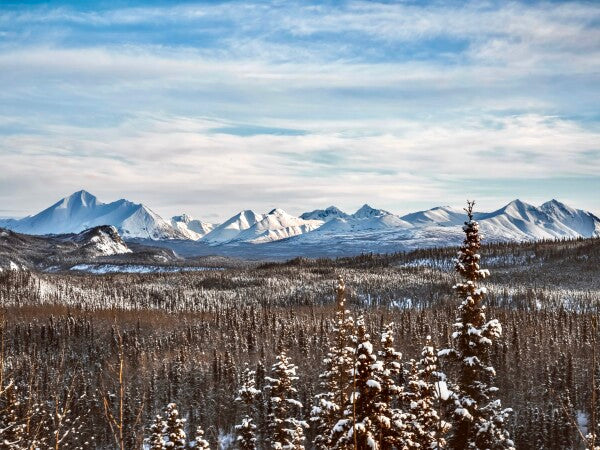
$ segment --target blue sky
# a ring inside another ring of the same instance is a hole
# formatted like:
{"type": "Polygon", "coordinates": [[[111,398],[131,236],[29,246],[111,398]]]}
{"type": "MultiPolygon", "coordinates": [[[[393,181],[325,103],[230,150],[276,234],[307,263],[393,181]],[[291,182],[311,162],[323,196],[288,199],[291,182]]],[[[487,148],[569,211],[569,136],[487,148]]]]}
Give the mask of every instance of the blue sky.
{"type": "Polygon", "coordinates": [[[460,205],[467,198],[476,198],[483,209],[493,209],[517,197],[538,204],[553,197],[600,214],[600,5],[596,2],[419,2],[312,2],[275,1],[245,2],[2,2],[0,15],[0,217],[30,214],[83,187],[107,202],[122,197],[144,202],[166,217],[184,212],[209,220],[221,220],[243,208],[265,211],[277,206],[295,213],[332,204],[351,211],[366,202],[399,213],[445,204],[460,205]]]}

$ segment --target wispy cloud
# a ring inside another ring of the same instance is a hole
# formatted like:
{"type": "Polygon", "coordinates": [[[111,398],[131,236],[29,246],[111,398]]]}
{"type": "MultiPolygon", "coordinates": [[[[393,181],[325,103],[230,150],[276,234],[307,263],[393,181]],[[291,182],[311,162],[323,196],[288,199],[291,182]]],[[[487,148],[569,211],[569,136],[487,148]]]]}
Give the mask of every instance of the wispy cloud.
{"type": "Polygon", "coordinates": [[[580,205],[600,212],[599,198],[585,192],[600,173],[599,95],[600,51],[600,7],[594,3],[449,2],[407,3],[347,2],[341,3],[275,2],[235,2],[92,8],[79,5],[0,8],[0,103],[4,106],[0,118],[0,201],[5,209],[33,212],[58,196],[83,187],[109,198],[125,195],[148,203],[167,215],[186,210],[201,216],[225,216],[238,208],[283,206],[293,211],[335,203],[351,209],[366,201],[397,211],[459,201],[478,192],[476,183],[465,182],[469,192],[456,189],[460,180],[480,180],[480,193],[492,204],[514,193],[485,190],[486,181],[513,180],[527,192],[539,192],[531,180],[548,185],[548,196],[561,197],[565,179],[582,179],[575,195],[580,205]]]}
{"type": "MultiPolygon", "coordinates": [[[[19,149],[3,155],[4,183],[22,188],[22,202],[31,191],[44,191],[49,183],[59,192],[68,192],[78,182],[95,192],[103,193],[109,198],[126,194],[147,201],[170,214],[175,214],[179,208],[193,209],[196,213],[213,216],[250,206],[265,210],[281,202],[296,212],[305,207],[334,202],[350,209],[374,198],[382,206],[395,210],[403,210],[416,199],[446,201],[459,201],[467,192],[449,196],[444,187],[467,179],[480,181],[483,190],[487,181],[495,178],[521,180],[545,179],[576,174],[594,177],[600,169],[600,158],[589,156],[589,142],[599,142],[600,135],[583,129],[573,123],[550,117],[505,117],[492,129],[484,122],[461,127],[451,123],[426,126],[416,122],[390,133],[356,137],[338,133],[272,134],[269,129],[262,134],[241,135],[215,131],[215,121],[184,118],[134,120],[115,127],[101,128],[49,127],[37,135],[11,135],[0,139],[1,148],[19,149]]],[[[14,191],[6,192],[6,198],[15,198],[14,191]]]]}

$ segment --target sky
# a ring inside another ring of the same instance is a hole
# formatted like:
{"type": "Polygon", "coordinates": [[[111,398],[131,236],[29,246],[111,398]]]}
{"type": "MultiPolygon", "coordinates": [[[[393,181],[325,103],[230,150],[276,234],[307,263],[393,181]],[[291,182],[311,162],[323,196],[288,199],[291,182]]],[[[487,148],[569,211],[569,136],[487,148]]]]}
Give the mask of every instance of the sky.
{"type": "Polygon", "coordinates": [[[17,217],[35,213],[71,193],[84,188],[106,202],[122,198],[145,203],[165,218],[184,212],[205,220],[220,221],[245,208],[265,212],[277,206],[293,214],[333,205],[351,212],[365,203],[400,214],[441,205],[461,206],[467,198],[476,200],[480,210],[494,210],[516,198],[538,204],[552,198],[600,214],[600,2],[429,1],[192,1],[0,2],[0,216],[17,217]]]}

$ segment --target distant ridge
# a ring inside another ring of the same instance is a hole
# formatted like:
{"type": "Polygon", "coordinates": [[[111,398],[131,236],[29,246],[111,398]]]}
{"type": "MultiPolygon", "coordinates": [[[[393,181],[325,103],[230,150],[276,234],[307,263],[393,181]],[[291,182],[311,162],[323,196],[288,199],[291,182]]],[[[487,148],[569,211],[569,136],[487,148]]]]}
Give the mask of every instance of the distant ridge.
{"type": "Polygon", "coordinates": [[[123,238],[170,239],[185,239],[186,237],[158,215],[144,205],[131,202],[123,199],[107,204],[98,201],[96,197],[85,190],[80,190],[60,200],[48,208],[35,215],[18,220],[0,222],[0,225],[21,233],[36,235],[75,233],[100,225],[111,225],[115,227],[123,238]]]}
{"type": "MultiPolygon", "coordinates": [[[[298,218],[278,208],[262,214],[249,210],[243,210],[219,225],[201,221],[184,214],[165,220],[146,206],[123,199],[105,204],[84,189],[60,200],[37,214],[18,220],[12,219],[0,220],[0,226],[22,233],[34,235],[77,233],[101,225],[112,225],[124,239],[176,240],[193,241],[213,247],[268,244],[278,242],[291,253],[302,254],[302,246],[338,246],[342,248],[359,248],[363,251],[377,251],[381,248],[409,246],[454,245],[460,242],[465,214],[463,209],[443,206],[400,216],[365,204],[351,215],[334,206],[303,213],[298,218]]],[[[590,212],[573,208],[554,199],[537,206],[517,199],[492,212],[478,212],[476,218],[487,241],[519,241],[600,236],[600,219],[590,212]]]]}

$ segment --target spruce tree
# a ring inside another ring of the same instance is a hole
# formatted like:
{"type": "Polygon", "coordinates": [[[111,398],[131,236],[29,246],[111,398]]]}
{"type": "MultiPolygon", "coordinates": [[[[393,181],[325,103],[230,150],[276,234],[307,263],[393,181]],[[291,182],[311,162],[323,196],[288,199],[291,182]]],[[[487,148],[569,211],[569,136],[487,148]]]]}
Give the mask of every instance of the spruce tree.
{"type": "Polygon", "coordinates": [[[403,436],[405,428],[405,415],[399,407],[399,402],[403,389],[402,385],[397,383],[403,375],[403,370],[401,362],[402,354],[394,349],[393,322],[385,325],[381,335],[381,349],[378,353],[379,359],[374,366],[377,375],[381,382],[381,389],[375,406],[377,411],[375,418],[377,430],[377,439],[382,449],[402,448],[404,440],[403,436]]]}
{"type": "Polygon", "coordinates": [[[316,436],[313,443],[316,449],[323,450],[332,448],[332,435],[334,427],[343,416],[343,411],[352,388],[351,379],[351,374],[353,362],[353,348],[354,322],[349,310],[346,309],[345,303],[346,299],[345,286],[343,279],[339,276],[336,294],[337,306],[333,331],[331,340],[333,343],[324,359],[325,369],[320,376],[320,385],[324,392],[316,395],[316,403],[311,412],[311,420],[315,426],[316,436]]]}
{"type": "Polygon", "coordinates": [[[481,243],[478,224],[473,218],[473,210],[474,202],[468,202],[465,209],[468,219],[463,227],[466,237],[459,252],[455,269],[466,281],[457,283],[454,287],[462,301],[458,307],[458,312],[454,326],[455,330],[452,336],[454,344],[452,348],[440,351],[440,355],[449,355],[456,361],[458,372],[457,392],[453,414],[453,431],[449,444],[454,449],[513,449],[514,445],[505,428],[505,423],[511,409],[502,409],[500,400],[495,398],[497,389],[490,385],[495,375],[495,370],[490,364],[489,352],[494,339],[501,337],[502,327],[497,319],[486,321],[485,307],[482,303],[487,289],[477,287],[477,282],[489,276],[489,270],[481,269],[479,251],[481,243]]]}
{"type": "Polygon", "coordinates": [[[365,326],[364,319],[362,315],[357,321],[357,344],[354,356],[353,382],[353,392],[350,397],[344,412],[345,418],[339,421],[334,430],[338,438],[335,442],[335,447],[342,448],[379,449],[377,426],[377,402],[381,389],[381,381],[376,374],[377,358],[365,326]]]}
{"type": "Polygon", "coordinates": [[[164,435],[166,427],[166,423],[160,415],[156,415],[156,416],[150,428],[151,435],[149,439],[150,450],[163,450],[167,447],[165,447],[164,435]]]}
{"type": "Polygon", "coordinates": [[[195,443],[194,448],[201,449],[206,449],[206,450],[210,448],[208,441],[204,439],[204,431],[202,427],[198,426],[195,433],[195,443]]]}
{"type": "Polygon", "coordinates": [[[179,413],[177,409],[177,405],[174,403],[167,404],[166,413],[166,424],[165,431],[168,440],[165,447],[170,450],[184,450],[186,446],[186,435],[184,428],[185,419],[179,418],[179,413]]]}
{"type": "Polygon", "coordinates": [[[270,377],[265,377],[267,384],[266,388],[269,394],[270,413],[267,419],[270,446],[275,449],[303,449],[304,436],[299,434],[299,428],[308,427],[306,423],[298,418],[302,405],[296,398],[297,391],[293,384],[297,380],[296,371],[297,367],[291,362],[285,351],[281,350],[272,367],[270,377]]]}
{"type": "Polygon", "coordinates": [[[413,442],[423,449],[431,449],[444,448],[446,444],[444,435],[449,430],[449,424],[442,419],[440,411],[441,402],[448,399],[449,395],[446,388],[444,375],[438,372],[438,365],[437,356],[431,341],[431,337],[427,336],[426,342],[421,354],[421,358],[417,364],[413,364],[410,378],[408,384],[408,390],[410,394],[410,407],[412,418],[410,426],[411,438],[413,442]]]}
{"type": "Polygon", "coordinates": [[[255,412],[255,401],[261,392],[255,388],[256,382],[256,375],[254,371],[250,370],[247,365],[242,376],[242,386],[239,390],[235,401],[243,404],[245,414],[240,424],[236,425],[237,441],[239,448],[243,450],[254,450],[256,447],[256,426],[252,418],[255,412]]]}

